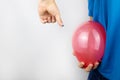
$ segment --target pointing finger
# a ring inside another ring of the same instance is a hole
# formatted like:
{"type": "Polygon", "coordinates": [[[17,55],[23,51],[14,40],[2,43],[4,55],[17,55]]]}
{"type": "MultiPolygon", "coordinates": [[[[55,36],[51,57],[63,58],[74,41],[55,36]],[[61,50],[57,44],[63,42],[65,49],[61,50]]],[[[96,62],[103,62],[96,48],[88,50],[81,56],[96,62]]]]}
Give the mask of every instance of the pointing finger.
{"type": "Polygon", "coordinates": [[[61,18],[60,15],[56,15],[55,17],[57,21],[58,24],[63,27],[64,26],[61,18]]]}

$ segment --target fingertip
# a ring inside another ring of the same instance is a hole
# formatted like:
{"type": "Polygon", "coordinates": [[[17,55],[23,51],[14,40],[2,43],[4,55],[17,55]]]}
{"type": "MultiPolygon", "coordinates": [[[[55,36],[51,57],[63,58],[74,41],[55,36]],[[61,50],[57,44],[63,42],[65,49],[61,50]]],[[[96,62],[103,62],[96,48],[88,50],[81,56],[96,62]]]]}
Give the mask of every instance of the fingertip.
{"type": "Polygon", "coordinates": [[[93,65],[98,66],[99,64],[99,62],[95,62],[95,64],[93,65]]]}
{"type": "Polygon", "coordinates": [[[99,64],[99,62],[97,62],[93,65],[95,65],[96,68],[99,64]]]}
{"type": "Polygon", "coordinates": [[[90,72],[92,70],[93,66],[93,64],[89,64],[85,69],[86,72],[90,72]]]}
{"type": "Polygon", "coordinates": [[[48,22],[47,20],[43,20],[43,22],[44,24],[48,22]]]}
{"type": "Polygon", "coordinates": [[[47,23],[47,20],[41,20],[42,25],[43,24],[47,23]]]}
{"type": "Polygon", "coordinates": [[[58,26],[64,27],[63,22],[60,16],[61,15],[56,15],[56,19],[58,24],[60,25],[58,26]]]}
{"type": "Polygon", "coordinates": [[[94,64],[94,68],[92,69],[96,69],[98,67],[99,63],[100,62],[97,62],[94,64]]]}
{"type": "Polygon", "coordinates": [[[85,63],[84,62],[80,62],[78,66],[81,68],[83,68],[85,63]]]}
{"type": "Polygon", "coordinates": [[[93,66],[93,64],[89,64],[88,66],[93,66]]]}
{"type": "Polygon", "coordinates": [[[64,25],[60,25],[63,27],[64,27],[64,25]]]}
{"type": "Polygon", "coordinates": [[[99,62],[96,62],[95,65],[99,65],[99,62]]]}
{"type": "Polygon", "coordinates": [[[83,65],[79,64],[78,66],[79,68],[83,68],[83,65]]]}
{"type": "Polygon", "coordinates": [[[87,67],[87,68],[92,69],[93,68],[93,64],[89,64],[87,67]]]}
{"type": "Polygon", "coordinates": [[[82,62],[80,63],[83,65],[86,63],[82,62]]]}
{"type": "Polygon", "coordinates": [[[56,22],[60,25],[58,26],[64,27],[64,26],[63,22],[58,21],[56,22]]]}

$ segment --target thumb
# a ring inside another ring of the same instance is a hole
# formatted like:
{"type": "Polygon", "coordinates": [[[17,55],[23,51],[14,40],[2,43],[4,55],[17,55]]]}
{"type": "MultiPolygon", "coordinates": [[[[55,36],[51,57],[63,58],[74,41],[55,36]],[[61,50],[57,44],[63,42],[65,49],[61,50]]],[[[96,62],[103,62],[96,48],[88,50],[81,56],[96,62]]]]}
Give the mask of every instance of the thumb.
{"type": "Polygon", "coordinates": [[[63,27],[64,26],[63,23],[62,18],[61,20],[60,14],[57,14],[55,17],[58,24],[63,27]]]}

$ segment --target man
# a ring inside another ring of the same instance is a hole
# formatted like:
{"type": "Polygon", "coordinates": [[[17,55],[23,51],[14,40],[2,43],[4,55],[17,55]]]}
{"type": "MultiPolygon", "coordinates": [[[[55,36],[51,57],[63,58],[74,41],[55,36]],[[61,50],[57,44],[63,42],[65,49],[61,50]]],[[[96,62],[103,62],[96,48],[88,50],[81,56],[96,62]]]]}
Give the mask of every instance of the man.
{"type": "MultiPolygon", "coordinates": [[[[93,17],[93,20],[98,22],[102,24],[103,25],[105,30],[106,30],[106,35],[107,39],[106,42],[106,46],[104,56],[101,63],[97,62],[93,64],[89,64],[85,69],[86,71],[90,71],[90,73],[88,79],[89,80],[120,80],[120,47],[120,0],[88,0],[88,4],[89,14],[90,17],[93,17]]],[[[60,13],[58,9],[54,0],[40,0],[39,5],[39,10],[40,18],[42,23],[53,23],[57,21],[60,26],[63,26],[62,19],[61,21],[60,13]]],[[[80,62],[79,66],[82,68],[84,66],[84,62],[80,62]]]]}

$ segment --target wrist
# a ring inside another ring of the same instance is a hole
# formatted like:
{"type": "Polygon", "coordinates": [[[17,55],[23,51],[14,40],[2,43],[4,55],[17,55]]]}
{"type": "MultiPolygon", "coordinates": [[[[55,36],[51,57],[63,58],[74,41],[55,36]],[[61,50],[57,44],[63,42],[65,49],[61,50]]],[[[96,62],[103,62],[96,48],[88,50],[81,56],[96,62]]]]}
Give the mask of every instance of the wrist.
{"type": "Polygon", "coordinates": [[[38,0],[41,2],[39,3],[44,3],[49,4],[55,2],[55,0],[38,0]]]}
{"type": "Polygon", "coordinates": [[[90,18],[91,22],[93,19],[93,17],[91,15],[90,18]]]}

